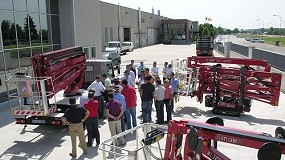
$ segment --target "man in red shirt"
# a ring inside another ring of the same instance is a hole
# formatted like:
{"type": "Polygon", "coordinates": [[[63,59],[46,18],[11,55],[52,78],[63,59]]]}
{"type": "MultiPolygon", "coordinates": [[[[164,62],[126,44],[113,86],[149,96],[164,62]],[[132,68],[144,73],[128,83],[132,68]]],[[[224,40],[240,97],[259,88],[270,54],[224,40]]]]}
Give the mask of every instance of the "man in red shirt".
{"type": "Polygon", "coordinates": [[[125,113],[127,121],[127,125],[128,129],[130,129],[132,128],[131,123],[131,118],[132,116],[132,121],[133,127],[135,127],[137,126],[136,115],[136,106],[137,98],[136,93],[134,88],[130,86],[128,86],[128,84],[127,80],[123,80],[122,82],[122,86],[123,88],[121,92],[121,94],[125,97],[126,105],[126,109],[125,113]]]}
{"type": "Polygon", "coordinates": [[[88,96],[89,101],[84,103],[84,108],[88,111],[90,112],[89,116],[86,121],[86,126],[88,134],[88,139],[87,146],[90,147],[92,146],[93,142],[93,138],[97,139],[96,140],[96,144],[99,145],[100,143],[100,134],[98,128],[98,101],[96,100],[94,100],[94,93],[89,91],[88,96]]]}

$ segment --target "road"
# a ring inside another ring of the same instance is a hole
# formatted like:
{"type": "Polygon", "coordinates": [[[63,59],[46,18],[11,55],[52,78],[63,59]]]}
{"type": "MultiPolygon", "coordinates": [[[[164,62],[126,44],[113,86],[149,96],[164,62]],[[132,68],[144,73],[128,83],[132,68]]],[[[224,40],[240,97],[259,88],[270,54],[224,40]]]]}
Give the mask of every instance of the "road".
{"type": "Polygon", "coordinates": [[[262,43],[253,43],[249,41],[247,41],[243,38],[237,38],[236,36],[230,35],[224,35],[222,36],[222,40],[223,42],[227,41],[231,41],[233,43],[242,45],[247,46],[254,46],[258,49],[269,51],[281,54],[284,54],[285,56],[285,49],[284,47],[276,46],[270,44],[262,43]]]}
{"type": "MultiPolygon", "coordinates": [[[[29,125],[25,128],[21,125],[14,124],[14,120],[10,113],[7,103],[0,103],[0,115],[1,119],[0,124],[0,159],[25,160],[39,159],[52,160],[59,159],[64,160],[73,159],[68,154],[71,150],[71,143],[67,127],[61,126],[37,126],[29,125]]],[[[269,133],[273,135],[276,127],[279,126],[285,126],[285,95],[281,93],[279,107],[274,107],[254,100],[251,112],[244,114],[238,117],[219,116],[224,119],[225,126],[226,126],[253,131],[269,133]]],[[[166,61],[170,62],[173,59],[180,58],[178,57],[184,58],[195,55],[195,45],[157,45],[135,50],[121,57],[124,64],[129,64],[131,59],[134,59],[136,63],[143,60],[146,63],[150,64],[154,61],[156,61],[160,64],[166,61]]],[[[173,115],[173,119],[177,120],[184,119],[193,119],[199,121],[204,122],[210,117],[216,116],[211,113],[211,108],[204,107],[204,104],[200,104],[196,102],[196,98],[184,97],[180,97],[180,101],[176,103],[173,115]]],[[[218,148],[232,159],[236,159],[251,160],[256,159],[257,151],[256,149],[250,149],[224,143],[219,143],[218,148]]],[[[103,155],[101,150],[98,149],[98,145],[88,148],[88,155],[82,155],[82,151],[78,148],[77,159],[96,159],[101,160],[103,155]]],[[[110,133],[107,120],[99,120],[101,138],[101,142],[110,137],[110,133]]],[[[134,134],[126,136],[127,144],[125,148],[129,149],[134,147],[134,134]]],[[[137,105],[137,115],[139,115],[140,105],[137,105]]],[[[155,109],[152,113],[153,120],[155,120],[155,109]]],[[[141,130],[138,136],[143,137],[142,131],[141,130]]],[[[138,125],[141,119],[137,117],[138,125]]],[[[125,157],[121,157],[118,159],[128,159],[125,157]]],[[[107,154],[108,159],[113,157],[107,154]]],[[[137,104],[141,104],[139,98],[137,104]]],[[[214,56],[219,56],[216,52],[214,56]]],[[[164,147],[163,142],[162,140],[162,147],[164,147]]],[[[140,155],[144,156],[141,152],[140,155]]],[[[140,159],[144,159],[142,156],[140,159]]]]}

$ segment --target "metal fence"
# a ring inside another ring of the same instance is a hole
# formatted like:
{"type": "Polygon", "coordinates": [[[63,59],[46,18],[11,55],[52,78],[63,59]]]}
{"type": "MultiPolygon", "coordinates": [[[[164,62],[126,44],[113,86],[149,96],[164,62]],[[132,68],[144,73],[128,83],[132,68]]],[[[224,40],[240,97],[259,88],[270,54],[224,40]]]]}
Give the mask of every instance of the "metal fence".
{"type": "MultiPolygon", "coordinates": [[[[268,61],[271,66],[282,71],[285,71],[285,64],[284,66],[285,59],[285,55],[280,54],[273,52],[268,51],[254,48],[252,52],[252,59],[263,60],[264,60],[268,61]]],[[[250,58],[249,55],[249,48],[250,47],[237,44],[231,43],[230,50],[237,53],[250,58]]],[[[221,45],[215,44],[215,49],[223,55],[224,55],[225,47],[221,45]]]]}
{"type": "Polygon", "coordinates": [[[231,42],[230,50],[240,54],[244,56],[247,56],[248,58],[248,48],[249,47],[240,45],[232,43],[231,42]]]}
{"type": "Polygon", "coordinates": [[[285,60],[285,56],[283,55],[272,52],[262,50],[258,49],[253,49],[253,57],[251,58],[261,60],[267,60],[271,66],[280,70],[285,71],[285,66],[284,64],[285,60]]]}
{"type": "Polygon", "coordinates": [[[137,127],[127,130],[110,138],[105,140],[100,144],[99,149],[102,150],[103,154],[103,160],[110,159],[122,159],[131,160],[144,159],[148,160],[153,158],[156,159],[162,160],[163,159],[165,144],[166,146],[166,136],[164,136],[161,140],[156,142],[151,145],[145,145],[140,141],[145,138],[147,134],[148,133],[154,129],[158,129],[163,132],[165,133],[167,130],[167,126],[154,124],[152,123],[145,123],[145,124],[137,126],[137,127]],[[114,145],[116,141],[116,140],[121,137],[125,137],[127,141],[125,146],[119,147],[114,145]],[[136,135],[133,137],[134,133],[136,135]],[[108,158],[107,156],[108,153],[108,158]]]}

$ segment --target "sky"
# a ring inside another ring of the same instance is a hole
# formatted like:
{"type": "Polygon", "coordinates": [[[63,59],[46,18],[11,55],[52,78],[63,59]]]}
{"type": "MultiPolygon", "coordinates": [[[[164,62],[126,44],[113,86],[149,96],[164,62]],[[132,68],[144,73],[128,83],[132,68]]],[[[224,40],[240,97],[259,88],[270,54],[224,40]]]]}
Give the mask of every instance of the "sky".
{"type": "Polygon", "coordinates": [[[102,1],[114,4],[120,3],[121,6],[137,9],[140,7],[142,11],[151,12],[153,7],[156,14],[159,9],[161,15],[167,17],[174,19],[188,19],[194,21],[199,21],[199,24],[205,23],[205,17],[209,17],[213,20],[208,22],[213,24],[216,27],[220,26],[224,28],[235,29],[233,28],[244,29],[248,29],[267,28],[271,27],[278,28],[280,27],[280,17],[272,15],[279,15],[282,19],[282,28],[285,27],[285,0],[218,0],[100,0],[102,1]]]}

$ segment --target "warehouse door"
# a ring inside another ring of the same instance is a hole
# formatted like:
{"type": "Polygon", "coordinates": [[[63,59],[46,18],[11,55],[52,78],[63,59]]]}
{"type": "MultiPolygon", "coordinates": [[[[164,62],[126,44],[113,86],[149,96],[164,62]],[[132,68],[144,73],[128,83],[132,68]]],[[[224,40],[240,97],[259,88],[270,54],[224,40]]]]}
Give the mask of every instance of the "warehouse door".
{"type": "Polygon", "coordinates": [[[131,33],[130,28],[124,28],[124,41],[131,41],[131,33]]]}

